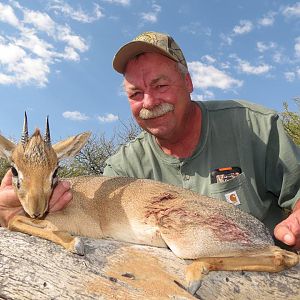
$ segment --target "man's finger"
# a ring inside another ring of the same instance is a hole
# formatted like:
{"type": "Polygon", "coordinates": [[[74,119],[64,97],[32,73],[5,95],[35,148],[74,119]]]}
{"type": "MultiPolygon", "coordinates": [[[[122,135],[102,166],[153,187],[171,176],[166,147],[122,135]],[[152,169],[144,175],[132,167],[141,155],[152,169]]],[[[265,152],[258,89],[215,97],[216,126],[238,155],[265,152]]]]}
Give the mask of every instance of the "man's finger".
{"type": "Polygon", "coordinates": [[[59,200],[60,201],[56,201],[52,206],[49,210],[53,212],[61,210],[66,207],[71,200],[72,200],[73,196],[71,192],[70,191],[66,191],[59,200]]]}
{"type": "Polygon", "coordinates": [[[1,188],[5,188],[7,186],[11,186],[12,184],[12,173],[10,169],[9,169],[6,173],[1,182],[1,188]]]}
{"type": "Polygon", "coordinates": [[[295,245],[296,241],[296,239],[294,235],[287,225],[283,224],[279,224],[275,227],[274,232],[274,234],[276,238],[277,239],[290,246],[291,246],[295,245]]]}
{"type": "Polygon", "coordinates": [[[2,199],[0,203],[0,209],[7,208],[13,208],[20,207],[21,205],[19,200],[15,193],[14,189],[11,187],[12,188],[7,188],[1,191],[1,197],[2,199]]]}
{"type": "Polygon", "coordinates": [[[51,197],[50,202],[50,211],[55,211],[60,210],[66,206],[71,200],[72,198],[72,194],[70,191],[70,183],[67,181],[62,181],[58,183],[58,184],[55,188],[51,197]]]}

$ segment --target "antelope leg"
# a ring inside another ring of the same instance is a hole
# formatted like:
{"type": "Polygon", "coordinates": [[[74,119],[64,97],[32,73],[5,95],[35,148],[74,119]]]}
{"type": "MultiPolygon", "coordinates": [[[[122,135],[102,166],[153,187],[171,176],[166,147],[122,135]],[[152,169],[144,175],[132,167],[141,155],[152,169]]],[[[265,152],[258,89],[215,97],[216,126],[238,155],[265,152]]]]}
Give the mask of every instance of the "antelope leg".
{"type": "Polygon", "coordinates": [[[266,248],[234,253],[221,257],[207,257],[199,258],[187,266],[186,276],[187,288],[188,291],[194,295],[201,285],[203,277],[211,271],[243,271],[270,272],[279,272],[285,269],[287,269],[299,263],[299,256],[295,253],[285,250],[275,246],[270,246],[266,248]]]}
{"type": "Polygon", "coordinates": [[[13,231],[17,231],[49,240],[64,247],[67,250],[80,255],[84,255],[84,247],[82,242],[79,237],[75,237],[64,231],[59,231],[57,227],[50,222],[46,220],[33,219],[23,216],[15,216],[9,221],[8,228],[13,231]]]}

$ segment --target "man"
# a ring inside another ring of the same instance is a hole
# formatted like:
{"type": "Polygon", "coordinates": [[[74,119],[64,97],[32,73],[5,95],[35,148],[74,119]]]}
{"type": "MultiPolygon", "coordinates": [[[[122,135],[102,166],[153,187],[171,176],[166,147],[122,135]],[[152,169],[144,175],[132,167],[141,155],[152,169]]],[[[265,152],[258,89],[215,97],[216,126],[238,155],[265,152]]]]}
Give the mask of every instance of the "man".
{"type": "Polygon", "coordinates": [[[289,245],[294,245],[300,248],[300,201],[296,202],[300,197],[300,151],[287,136],[275,112],[256,105],[240,101],[222,101],[192,102],[190,95],[194,89],[184,56],[180,48],[170,36],[153,32],[145,32],[124,46],[116,53],[113,63],[113,68],[124,76],[124,86],[133,116],[144,131],[132,142],[122,147],[117,154],[108,159],[104,172],[105,176],[126,176],[153,179],[184,187],[202,194],[222,199],[250,213],[260,219],[273,231],[276,224],[281,223],[276,227],[275,237],[289,245]],[[295,210],[283,223],[283,208],[295,210]]]}
{"type": "MultiPolygon", "coordinates": [[[[193,102],[190,97],[193,86],[182,51],[171,37],[161,33],[149,32],[140,35],[133,41],[123,46],[117,53],[113,62],[114,68],[124,76],[124,87],[128,97],[132,113],[138,123],[144,130],[134,141],[121,148],[117,154],[108,159],[104,172],[105,176],[128,176],[142,178],[149,178],[185,187],[200,193],[222,199],[254,215],[261,220],[272,230],[277,225],[274,231],[276,238],[288,245],[300,248],[300,172],[300,155],[299,150],[286,135],[276,113],[256,105],[240,101],[227,101],[193,102]],[[283,221],[283,208],[294,209],[289,217],[283,221]]],[[[10,177],[8,173],[1,188],[0,197],[0,219],[8,220],[13,213],[9,214],[13,201],[5,201],[4,191],[10,188],[10,177]],[[6,213],[1,212],[1,206],[5,205],[6,213]]],[[[54,192],[51,201],[52,210],[59,209],[72,198],[67,188],[61,183],[54,192]]],[[[10,190],[10,197],[14,198],[14,206],[18,203],[10,190]]]]}

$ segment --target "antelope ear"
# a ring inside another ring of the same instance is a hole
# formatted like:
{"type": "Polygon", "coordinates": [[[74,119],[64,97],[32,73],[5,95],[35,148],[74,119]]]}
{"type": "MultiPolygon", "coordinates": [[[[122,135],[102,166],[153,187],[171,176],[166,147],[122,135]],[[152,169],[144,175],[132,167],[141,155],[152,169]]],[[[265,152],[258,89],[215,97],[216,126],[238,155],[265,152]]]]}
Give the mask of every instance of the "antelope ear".
{"type": "Polygon", "coordinates": [[[16,146],[15,144],[1,135],[0,136],[0,157],[8,159],[10,161],[11,161],[11,157],[12,153],[16,146]]]}
{"type": "Polygon", "coordinates": [[[82,148],[86,143],[91,134],[90,132],[86,132],[70,137],[57,143],[52,146],[58,158],[58,160],[75,156],[82,148]]]}

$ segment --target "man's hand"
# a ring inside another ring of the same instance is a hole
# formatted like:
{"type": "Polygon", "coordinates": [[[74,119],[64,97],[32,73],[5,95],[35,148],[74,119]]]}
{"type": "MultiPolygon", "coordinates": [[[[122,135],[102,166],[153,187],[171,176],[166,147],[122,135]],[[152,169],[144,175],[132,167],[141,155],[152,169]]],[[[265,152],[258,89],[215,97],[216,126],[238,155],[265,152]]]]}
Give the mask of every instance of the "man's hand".
{"type": "Polygon", "coordinates": [[[20,202],[15,193],[12,184],[12,174],[10,169],[3,178],[1,183],[0,190],[0,225],[3,226],[7,226],[9,220],[15,215],[21,213],[22,209],[20,202]]]}
{"type": "Polygon", "coordinates": [[[298,200],[292,212],[289,217],[277,225],[274,230],[274,234],[277,239],[290,246],[291,246],[297,250],[300,250],[300,200],[298,200]]]}
{"type": "MultiPolygon", "coordinates": [[[[9,170],[4,177],[1,183],[0,190],[0,226],[7,226],[9,220],[14,216],[18,214],[22,213],[23,210],[20,202],[13,188],[12,183],[12,174],[10,170],[9,170]]],[[[49,204],[49,210],[52,212],[57,211],[62,209],[70,202],[72,198],[72,194],[70,190],[70,183],[66,181],[60,181],[55,188],[51,197],[49,204]]]]}
{"type": "Polygon", "coordinates": [[[70,182],[66,181],[59,181],[52,194],[50,199],[49,206],[49,212],[53,212],[61,210],[66,207],[68,203],[72,200],[73,195],[70,189],[70,182]]]}

